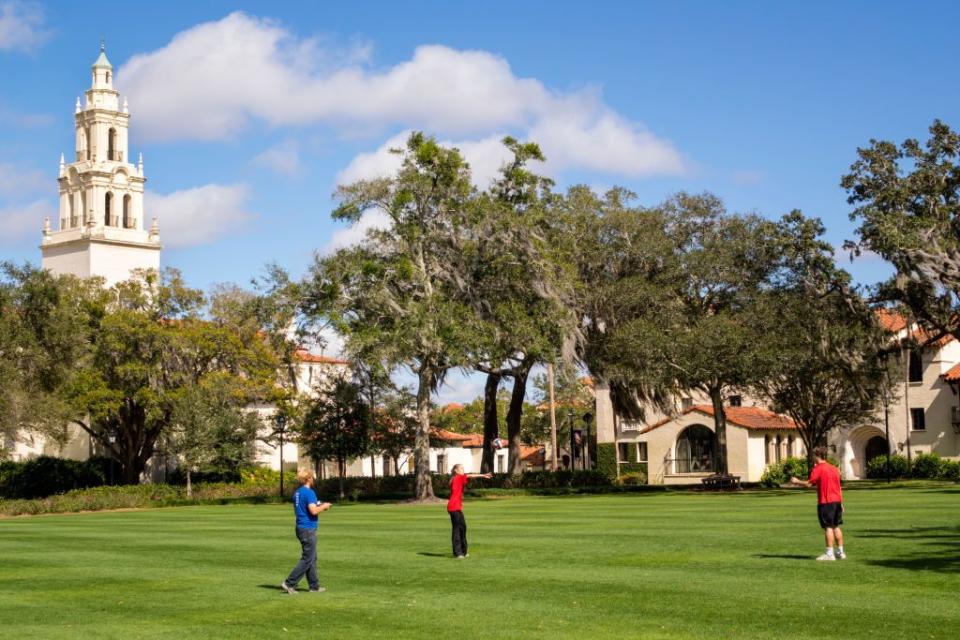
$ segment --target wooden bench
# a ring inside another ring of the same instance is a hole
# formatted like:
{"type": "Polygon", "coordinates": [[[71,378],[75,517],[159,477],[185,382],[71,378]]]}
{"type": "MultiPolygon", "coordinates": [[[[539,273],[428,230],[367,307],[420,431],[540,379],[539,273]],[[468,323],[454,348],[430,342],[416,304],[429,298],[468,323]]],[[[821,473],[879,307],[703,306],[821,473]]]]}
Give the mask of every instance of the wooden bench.
{"type": "Polygon", "coordinates": [[[704,489],[715,490],[740,489],[740,477],[738,476],[716,474],[701,479],[704,489]]]}

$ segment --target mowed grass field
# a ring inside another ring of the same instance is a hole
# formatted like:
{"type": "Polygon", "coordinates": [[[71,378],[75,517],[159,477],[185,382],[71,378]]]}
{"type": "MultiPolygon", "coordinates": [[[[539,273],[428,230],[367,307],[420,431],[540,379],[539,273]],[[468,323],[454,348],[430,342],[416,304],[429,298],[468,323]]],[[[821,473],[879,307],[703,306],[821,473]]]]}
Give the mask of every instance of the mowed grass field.
{"type": "Polygon", "coordinates": [[[128,639],[143,638],[621,638],[955,638],[960,628],[960,486],[929,484],[901,488],[847,489],[846,533],[849,561],[829,563],[812,561],[822,548],[813,492],[785,491],[714,495],[677,493],[467,500],[470,558],[450,559],[449,522],[443,506],[384,504],[339,505],[321,516],[319,555],[324,594],[283,595],[277,586],[299,556],[289,506],[191,507],[0,520],[0,637],[128,639]]]}

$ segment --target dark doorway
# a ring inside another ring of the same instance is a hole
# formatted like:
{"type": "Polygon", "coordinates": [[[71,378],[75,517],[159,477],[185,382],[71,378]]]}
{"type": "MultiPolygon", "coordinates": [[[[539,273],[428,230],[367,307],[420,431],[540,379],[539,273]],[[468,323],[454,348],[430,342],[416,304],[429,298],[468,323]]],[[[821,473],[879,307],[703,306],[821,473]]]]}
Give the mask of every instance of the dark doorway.
{"type": "Polygon", "coordinates": [[[887,442],[885,438],[881,436],[875,436],[866,443],[865,450],[865,460],[868,464],[873,459],[881,456],[885,456],[888,452],[887,442]]]}

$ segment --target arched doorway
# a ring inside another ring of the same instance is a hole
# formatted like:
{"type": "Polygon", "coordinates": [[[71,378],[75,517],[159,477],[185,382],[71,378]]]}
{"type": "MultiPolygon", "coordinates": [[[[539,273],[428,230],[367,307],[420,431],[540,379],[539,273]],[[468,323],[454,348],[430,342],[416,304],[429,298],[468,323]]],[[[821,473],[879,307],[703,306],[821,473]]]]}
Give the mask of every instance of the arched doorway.
{"type": "Polygon", "coordinates": [[[675,473],[711,473],[715,470],[714,451],[715,434],[707,426],[697,424],[686,428],[678,436],[675,457],[675,473]]]}
{"type": "Polygon", "coordinates": [[[867,464],[875,458],[885,456],[888,452],[887,440],[881,436],[875,436],[866,442],[865,448],[864,459],[867,464]]]}

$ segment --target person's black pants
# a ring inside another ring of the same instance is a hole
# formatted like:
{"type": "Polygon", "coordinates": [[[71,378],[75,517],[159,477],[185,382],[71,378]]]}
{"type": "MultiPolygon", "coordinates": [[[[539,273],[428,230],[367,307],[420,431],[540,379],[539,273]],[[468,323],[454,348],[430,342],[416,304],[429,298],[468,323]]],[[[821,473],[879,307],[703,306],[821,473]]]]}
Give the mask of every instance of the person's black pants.
{"type": "Polygon", "coordinates": [[[452,538],[453,554],[457,557],[467,555],[466,523],[462,510],[449,512],[452,526],[452,538]]]}

